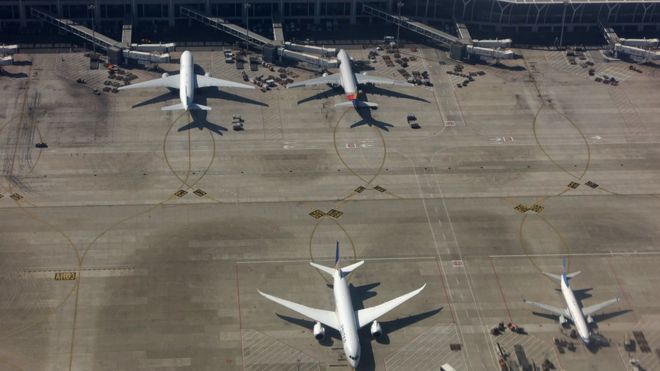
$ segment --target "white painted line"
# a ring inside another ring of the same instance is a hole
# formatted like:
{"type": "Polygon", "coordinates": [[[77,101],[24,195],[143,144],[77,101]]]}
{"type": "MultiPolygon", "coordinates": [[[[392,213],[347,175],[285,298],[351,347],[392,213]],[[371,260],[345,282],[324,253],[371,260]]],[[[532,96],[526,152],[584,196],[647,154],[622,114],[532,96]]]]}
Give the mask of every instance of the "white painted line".
{"type": "MultiPolygon", "coordinates": [[[[392,257],[370,258],[360,258],[360,260],[371,261],[402,261],[425,260],[434,260],[437,258],[434,256],[420,256],[418,257],[412,256],[410,257],[392,257]]],[[[259,264],[282,263],[305,263],[311,261],[310,259],[283,259],[281,260],[251,260],[237,261],[236,264],[259,264]]],[[[322,258],[320,259],[316,259],[313,261],[318,262],[325,261],[334,262],[334,258],[322,258]]]]}
{"type": "Polygon", "coordinates": [[[488,258],[512,258],[535,257],[550,257],[573,256],[635,256],[656,255],[660,255],[660,251],[628,252],[611,252],[595,253],[575,253],[563,254],[559,253],[537,254],[520,254],[498,255],[489,255],[488,258]]]}

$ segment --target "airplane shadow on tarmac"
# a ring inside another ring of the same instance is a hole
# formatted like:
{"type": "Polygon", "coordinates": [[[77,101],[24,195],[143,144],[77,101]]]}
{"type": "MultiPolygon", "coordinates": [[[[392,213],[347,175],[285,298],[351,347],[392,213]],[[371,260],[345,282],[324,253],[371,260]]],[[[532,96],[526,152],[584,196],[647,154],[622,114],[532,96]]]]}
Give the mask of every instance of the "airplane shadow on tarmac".
{"type": "Polygon", "coordinates": [[[11,78],[27,78],[28,76],[29,75],[23,72],[13,73],[0,69],[0,76],[5,76],[11,78]]]}
{"type": "MultiPolygon", "coordinates": [[[[427,100],[416,96],[384,89],[371,84],[366,84],[362,90],[360,90],[358,98],[359,100],[367,102],[368,98],[367,94],[372,95],[380,95],[389,97],[393,97],[429,103],[431,103],[427,100]]],[[[353,128],[366,125],[376,127],[384,131],[389,131],[389,128],[394,127],[394,125],[375,119],[372,114],[371,110],[377,108],[359,107],[355,107],[355,111],[360,115],[360,120],[350,125],[350,127],[353,128]]],[[[312,96],[302,99],[296,103],[300,104],[314,100],[330,98],[334,96],[343,94],[343,90],[338,87],[331,87],[331,89],[323,91],[312,96]]]]}
{"type": "MultiPolygon", "coordinates": [[[[220,90],[216,87],[207,87],[199,90],[195,97],[195,102],[206,106],[209,98],[256,105],[268,108],[267,104],[231,93],[220,90]]],[[[192,122],[178,129],[179,132],[195,128],[202,130],[205,128],[217,134],[224,135],[221,133],[228,130],[226,127],[209,122],[207,118],[209,111],[199,110],[189,110],[192,122]]],[[[169,91],[163,94],[136,104],[131,107],[135,108],[162,102],[178,98],[178,89],[168,89],[169,91]]]]}
{"type": "MultiPolygon", "coordinates": [[[[389,132],[389,128],[394,126],[394,125],[375,119],[372,115],[371,108],[365,107],[356,107],[355,110],[358,114],[360,116],[360,120],[350,125],[350,128],[354,128],[365,125],[369,126],[373,126],[385,131],[389,132]]],[[[362,99],[365,101],[367,99],[362,99]]]]}
{"type": "MultiPolygon", "coordinates": [[[[220,90],[216,87],[210,87],[201,89],[195,100],[200,104],[207,105],[208,98],[218,99],[267,107],[267,104],[231,93],[220,90]]],[[[190,114],[193,121],[190,123],[178,129],[179,132],[196,128],[202,130],[205,128],[219,135],[223,135],[222,131],[228,131],[226,127],[212,123],[207,120],[208,111],[200,110],[191,110],[190,114]]]]}
{"type": "MultiPolygon", "coordinates": [[[[388,321],[379,322],[383,330],[383,334],[378,339],[373,339],[370,333],[369,326],[366,326],[359,331],[361,350],[360,362],[357,369],[361,371],[372,371],[376,369],[372,346],[372,339],[381,344],[389,344],[390,340],[388,334],[428,318],[440,312],[443,308],[439,308],[409,316],[388,321]]],[[[371,289],[380,285],[380,281],[374,283],[357,286],[349,283],[349,289],[354,310],[365,309],[364,301],[379,295],[371,289]]],[[[326,337],[318,343],[326,347],[334,346],[341,347],[340,337],[339,331],[326,327],[326,337]],[[335,345],[336,339],[340,344],[335,345]]],[[[315,321],[291,317],[276,313],[277,316],[286,321],[308,329],[312,332],[315,321]]],[[[328,284],[328,288],[332,288],[332,284],[328,284]]]]}

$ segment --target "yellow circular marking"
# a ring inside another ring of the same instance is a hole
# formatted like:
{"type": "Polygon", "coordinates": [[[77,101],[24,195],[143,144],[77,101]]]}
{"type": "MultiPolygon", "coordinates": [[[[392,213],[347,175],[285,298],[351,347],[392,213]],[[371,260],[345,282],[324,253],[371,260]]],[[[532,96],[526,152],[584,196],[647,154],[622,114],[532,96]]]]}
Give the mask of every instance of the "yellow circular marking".
{"type": "Polygon", "coordinates": [[[372,130],[375,130],[378,134],[382,144],[383,148],[383,154],[380,163],[376,172],[370,179],[366,179],[366,178],[360,175],[345,161],[340,152],[337,143],[337,132],[340,124],[344,116],[349,112],[350,108],[345,110],[339,118],[336,123],[333,130],[333,144],[336,153],[339,159],[344,166],[354,175],[362,181],[363,181],[366,186],[370,185],[381,173],[384,167],[387,155],[387,149],[385,140],[383,135],[379,129],[372,127],[372,130]]]}

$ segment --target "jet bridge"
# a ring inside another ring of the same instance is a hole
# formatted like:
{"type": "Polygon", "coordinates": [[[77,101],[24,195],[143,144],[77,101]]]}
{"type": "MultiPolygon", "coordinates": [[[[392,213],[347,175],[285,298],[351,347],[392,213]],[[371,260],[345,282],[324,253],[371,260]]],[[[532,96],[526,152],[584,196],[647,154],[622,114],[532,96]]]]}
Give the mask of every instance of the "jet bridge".
{"type": "Polygon", "coordinates": [[[660,42],[657,38],[649,39],[632,39],[620,38],[616,33],[613,28],[601,23],[600,25],[604,36],[611,48],[611,52],[617,57],[624,57],[639,63],[648,63],[658,61],[660,60],[660,50],[657,49],[660,42]]]}
{"type": "Polygon", "coordinates": [[[122,25],[122,42],[123,46],[128,47],[131,45],[132,41],[132,23],[130,19],[126,18],[125,18],[122,25]]]}
{"type": "Polygon", "coordinates": [[[12,65],[13,63],[13,54],[19,53],[18,52],[18,45],[14,44],[16,45],[0,45],[0,66],[7,65],[12,65]]]}
{"type": "Polygon", "coordinates": [[[198,21],[206,25],[231,35],[240,39],[261,50],[267,45],[274,45],[275,42],[254,32],[249,32],[244,28],[235,24],[233,24],[219,17],[209,17],[201,12],[182,6],[180,8],[181,15],[185,16],[198,21]]]}
{"type": "Polygon", "coordinates": [[[416,21],[404,16],[394,15],[373,7],[363,4],[362,6],[363,12],[369,15],[377,17],[389,22],[407,29],[426,37],[442,45],[450,48],[456,45],[464,45],[464,43],[457,37],[416,21]]]}
{"type": "Polygon", "coordinates": [[[146,51],[135,51],[130,49],[131,45],[124,44],[131,41],[132,28],[124,24],[122,31],[123,42],[117,41],[77,23],[71,20],[57,17],[47,12],[31,6],[30,10],[32,15],[67,32],[71,33],[95,45],[99,48],[105,50],[108,55],[111,62],[119,64],[124,59],[136,60],[140,63],[166,63],[170,62],[170,55],[166,53],[152,53],[151,50],[157,50],[165,45],[174,47],[174,44],[159,44],[150,49],[148,45],[140,45],[141,49],[146,51]]]}
{"type": "Polygon", "coordinates": [[[275,14],[272,19],[272,23],[274,39],[274,43],[278,45],[282,45],[285,42],[283,30],[281,16],[280,18],[279,14],[275,14]]]}
{"type": "Polygon", "coordinates": [[[0,55],[12,55],[18,53],[18,45],[16,44],[12,45],[0,45],[0,55]]]}
{"type": "Polygon", "coordinates": [[[320,67],[325,69],[338,67],[339,63],[338,59],[334,58],[326,58],[322,56],[293,50],[291,50],[287,47],[282,47],[277,50],[279,56],[287,58],[294,59],[298,61],[309,63],[320,67]]]}
{"type": "Polygon", "coordinates": [[[495,40],[489,40],[473,41],[465,24],[457,23],[458,37],[436,29],[432,27],[404,16],[394,15],[373,7],[364,4],[362,7],[364,13],[380,18],[426,37],[435,42],[448,48],[450,57],[459,60],[467,57],[471,57],[481,59],[485,61],[498,61],[504,59],[512,59],[515,54],[510,50],[501,48],[502,45],[510,46],[510,40],[506,43],[502,43],[495,40]]]}
{"type": "Polygon", "coordinates": [[[207,16],[199,11],[182,6],[180,9],[181,14],[218,30],[229,34],[245,42],[262,51],[264,60],[272,63],[278,58],[286,58],[319,66],[323,68],[336,67],[339,62],[333,57],[337,54],[333,49],[329,49],[318,47],[293,44],[285,41],[280,19],[277,15],[273,19],[273,28],[275,40],[271,40],[254,32],[248,32],[245,28],[231,23],[221,18],[207,16]]]}
{"type": "Polygon", "coordinates": [[[122,44],[112,39],[90,29],[71,20],[63,18],[59,18],[47,12],[31,6],[30,10],[32,15],[67,32],[71,33],[93,44],[102,49],[107,50],[111,48],[122,48],[122,44]]]}
{"type": "Polygon", "coordinates": [[[295,51],[306,52],[320,55],[324,57],[329,57],[333,58],[337,56],[338,50],[335,48],[327,48],[318,46],[297,44],[289,42],[284,43],[286,49],[295,51]]]}
{"type": "Polygon", "coordinates": [[[469,31],[467,27],[464,23],[456,23],[457,32],[458,36],[461,40],[467,44],[471,44],[472,42],[472,38],[469,31]]]}

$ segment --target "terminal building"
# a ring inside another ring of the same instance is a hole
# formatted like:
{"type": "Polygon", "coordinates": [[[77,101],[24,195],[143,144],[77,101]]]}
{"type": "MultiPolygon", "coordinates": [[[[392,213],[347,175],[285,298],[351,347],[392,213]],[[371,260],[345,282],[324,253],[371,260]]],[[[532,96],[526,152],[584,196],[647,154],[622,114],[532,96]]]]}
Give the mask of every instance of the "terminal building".
{"type": "Polygon", "coordinates": [[[62,18],[67,18],[82,24],[90,24],[93,18],[101,29],[119,27],[129,17],[134,25],[147,24],[154,28],[164,28],[188,24],[189,20],[179,9],[183,6],[201,11],[210,16],[219,17],[240,24],[245,24],[248,17],[251,26],[261,21],[269,23],[274,15],[280,15],[284,22],[318,30],[334,29],[343,24],[360,24],[382,22],[362,11],[363,4],[395,14],[399,13],[426,22],[460,22],[483,29],[496,31],[551,32],[565,24],[569,32],[593,29],[605,25],[615,27],[620,30],[651,32],[660,30],[660,0],[274,0],[83,0],[0,0],[0,28],[3,32],[30,27],[31,22],[40,22],[29,9],[36,7],[62,18]]]}

